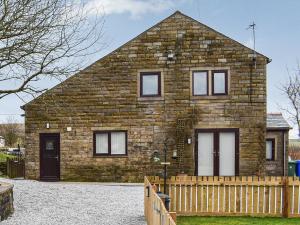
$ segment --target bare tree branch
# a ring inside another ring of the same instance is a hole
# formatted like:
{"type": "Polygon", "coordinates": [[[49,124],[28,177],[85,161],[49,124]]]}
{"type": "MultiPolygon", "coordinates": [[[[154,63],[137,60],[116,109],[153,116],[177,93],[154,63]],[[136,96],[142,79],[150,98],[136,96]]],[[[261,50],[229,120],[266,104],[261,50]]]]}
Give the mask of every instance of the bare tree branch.
{"type": "Polygon", "coordinates": [[[85,8],[85,4],[75,0],[0,0],[0,99],[10,94],[23,93],[35,96],[45,90],[37,87],[34,83],[46,77],[60,79],[72,75],[82,68],[85,57],[100,51],[105,45],[99,41],[103,38],[103,30],[104,18],[100,15],[96,15],[90,18],[89,13],[85,8]]]}
{"type": "Polygon", "coordinates": [[[288,99],[288,107],[284,108],[282,108],[290,117],[291,121],[296,124],[297,124],[298,128],[298,135],[300,138],[300,119],[299,121],[300,115],[300,67],[298,63],[298,67],[295,72],[295,73],[291,75],[288,70],[289,77],[288,81],[286,84],[282,85],[281,89],[282,91],[288,99]]]}

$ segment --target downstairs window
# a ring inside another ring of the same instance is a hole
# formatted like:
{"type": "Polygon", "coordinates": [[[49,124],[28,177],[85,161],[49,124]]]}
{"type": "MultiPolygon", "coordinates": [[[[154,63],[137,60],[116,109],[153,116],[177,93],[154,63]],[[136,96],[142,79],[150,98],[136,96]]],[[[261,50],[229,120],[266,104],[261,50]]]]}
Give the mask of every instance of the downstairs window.
{"type": "Polygon", "coordinates": [[[110,156],[127,155],[127,132],[125,131],[95,131],[94,134],[94,156],[110,156]]]}

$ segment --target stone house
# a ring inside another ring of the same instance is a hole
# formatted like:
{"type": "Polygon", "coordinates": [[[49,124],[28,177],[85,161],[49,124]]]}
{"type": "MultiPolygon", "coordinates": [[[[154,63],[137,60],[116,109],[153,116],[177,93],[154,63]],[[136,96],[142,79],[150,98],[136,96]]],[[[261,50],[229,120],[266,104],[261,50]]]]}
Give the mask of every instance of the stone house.
{"type": "MultiPolygon", "coordinates": [[[[27,104],[23,107],[26,115],[26,178],[47,180],[118,181],[141,181],[146,174],[158,174],[162,168],[158,159],[162,160],[165,147],[167,151],[168,175],[174,175],[181,173],[192,175],[247,175],[266,174],[272,166],[266,160],[267,115],[266,110],[266,66],[270,61],[267,57],[250,49],[178,11],[139,35],[109,54],[27,104]]],[[[284,169],[271,171],[275,175],[282,175],[284,169]]],[[[282,158],[278,156],[272,160],[282,159],[278,164],[285,168],[282,158]]]]}

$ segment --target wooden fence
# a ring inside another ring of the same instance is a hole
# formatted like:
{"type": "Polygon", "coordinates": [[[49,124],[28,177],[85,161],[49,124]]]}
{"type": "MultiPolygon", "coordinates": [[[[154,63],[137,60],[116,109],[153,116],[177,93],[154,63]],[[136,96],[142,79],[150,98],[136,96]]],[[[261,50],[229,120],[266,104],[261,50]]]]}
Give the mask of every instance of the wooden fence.
{"type": "Polygon", "coordinates": [[[7,176],[10,178],[15,178],[24,177],[25,173],[25,165],[24,158],[20,156],[16,156],[18,157],[8,158],[7,159],[7,176]]]}
{"type": "MultiPolygon", "coordinates": [[[[170,211],[174,211],[179,215],[200,215],[215,216],[219,215],[226,216],[232,216],[236,215],[243,216],[269,216],[278,217],[282,216],[289,217],[300,217],[300,182],[298,177],[238,177],[206,177],[184,176],[172,177],[167,181],[167,192],[171,198],[170,211]]],[[[159,190],[163,192],[163,179],[156,177],[148,177],[151,183],[157,185],[159,190]]]]}
{"type": "Polygon", "coordinates": [[[145,177],[144,186],[145,193],[144,198],[144,212],[147,223],[147,225],[176,225],[176,224],[171,216],[171,214],[167,211],[163,202],[156,192],[155,187],[153,187],[147,178],[148,177],[145,177]]]}

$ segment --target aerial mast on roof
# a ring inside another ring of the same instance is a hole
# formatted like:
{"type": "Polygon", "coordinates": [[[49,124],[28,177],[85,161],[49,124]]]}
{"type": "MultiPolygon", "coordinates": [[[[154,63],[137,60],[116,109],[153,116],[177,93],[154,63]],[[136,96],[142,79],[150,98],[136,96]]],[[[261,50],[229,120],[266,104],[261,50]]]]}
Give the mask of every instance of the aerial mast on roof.
{"type": "Polygon", "coordinates": [[[251,23],[247,29],[249,29],[247,30],[252,29],[252,33],[253,37],[252,36],[253,40],[253,62],[255,70],[256,68],[256,45],[255,34],[255,30],[256,24],[254,22],[253,20],[252,25],[251,23]]]}

